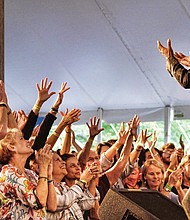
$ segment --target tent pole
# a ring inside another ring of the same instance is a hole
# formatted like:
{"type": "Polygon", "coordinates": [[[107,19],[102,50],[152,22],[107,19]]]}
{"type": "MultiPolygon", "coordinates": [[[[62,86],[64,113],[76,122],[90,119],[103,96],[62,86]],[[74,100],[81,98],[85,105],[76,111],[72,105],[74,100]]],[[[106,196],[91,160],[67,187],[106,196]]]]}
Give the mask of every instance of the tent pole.
{"type": "MultiPolygon", "coordinates": [[[[97,113],[98,111],[98,116],[100,119],[99,128],[102,128],[102,124],[103,114],[103,109],[102,108],[98,108],[97,113]]],[[[100,143],[102,140],[102,136],[101,131],[97,138],[97,142],[100,143]]]]}
{"type": "Polygon", "coordinates": [[[4,81],[4,0],[0,0],[0,79],[4,81]]]}
{"type": "Polygon", "coordinates": [[[165,106],[164,111],[164,143],[170,142],[171,138],[171,121],[173,121],[173,108],[172,108],[169,106],[165,106]]]}

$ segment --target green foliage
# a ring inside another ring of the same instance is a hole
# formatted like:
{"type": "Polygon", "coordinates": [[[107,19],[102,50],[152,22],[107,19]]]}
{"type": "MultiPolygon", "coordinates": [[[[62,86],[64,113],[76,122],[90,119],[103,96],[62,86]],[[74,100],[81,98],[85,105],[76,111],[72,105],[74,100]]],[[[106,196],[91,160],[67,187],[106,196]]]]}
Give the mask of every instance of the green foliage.
{"type": "MultiPolygon", "coordinates": [[[[190,133],[190,120],[174,120],[171,124],[171,142],[172,142],[177,146],[175,147],[179,147],[179,138],[182,133],[183,140],[186,147],[184,150],[189,151],[189,147],[190,139],[189,141],[190,133]]],[[[156,146],[157,148],[161,148],[164,143],[164,123],[165,122],[161,121],[153,122],[141,122],[140,124],[138,133],[142,130],[143,130],[147,129],[148,133],[149,134],[153,134],[154,131],[158,132],[157,133],[157,142],[156,146]]],[[[102,141],[106,141],[110,139],[117,139],[118,132],[120,128],[121,123],[117,123],[107,124],[103,121],[102,126],[104,129],[101,134],[102,136],[102,141]]],[[[73,125],[72,128],[74,130],[75,134],[75,138],[80,147],[84,147],[85,144],[89,135],[89,131],[87,126],[85,125],[73,125]]],[[[60,138],[56,144],[54,148],[55,149],[61,148],[61,144],[64,137],[64,131],[60,138]]],[[[98,143],[96,138],[93,143],[93,147],[97,145],[98,143]]],[[[56,127],[52,128],[51,133],[55,128],[56,127]]],[[[74,150],[73,146],[71,150],[74,150]]],[[[150,139],[151,141],[151,136],[150,139]]]]}

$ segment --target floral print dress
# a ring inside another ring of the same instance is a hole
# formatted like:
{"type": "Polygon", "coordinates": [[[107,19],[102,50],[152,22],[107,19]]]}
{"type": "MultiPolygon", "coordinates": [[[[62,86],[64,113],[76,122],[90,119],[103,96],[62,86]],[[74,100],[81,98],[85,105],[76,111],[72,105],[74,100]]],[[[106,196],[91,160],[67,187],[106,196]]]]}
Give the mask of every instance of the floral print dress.
{"type": "Polygon", "coordinates": [[[0,174],[0,219],[3,220],[10,220],[8,219],[15,220],[44,220],[46,215],[45,208],[42,208],[35,194],[35,190],[37,185],[37,181],[38,177],[33,171],[25,169],[26,175],[27,173],[28,178],[15,167],[9,164],[2,167],[0,174]]]}

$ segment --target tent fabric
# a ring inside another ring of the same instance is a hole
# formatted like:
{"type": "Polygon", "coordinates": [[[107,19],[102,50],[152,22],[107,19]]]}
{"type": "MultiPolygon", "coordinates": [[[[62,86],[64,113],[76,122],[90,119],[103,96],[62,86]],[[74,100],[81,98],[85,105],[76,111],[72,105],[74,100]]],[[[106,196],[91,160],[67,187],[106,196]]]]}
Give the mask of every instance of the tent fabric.
{"type": "MultiPolygon", "coordinates": [[[[172,106],[177,117],[184,118],[190,118],[190,91],[181,87],[165,70],[165,60],[158,51],[156,43],[158,39],[165,45],[168,38],[172,39],[173,49],[188,55],[190,48],[190,1],[186,0],[157,0],[153,1],[149,0],[63,0],[5,0],[5,84],[10,106],[15,110],[23,109],[26,113],[30,111],[37,97],[36,82],[47,76],[49,80],[53,80],[52,91],[58,92],[62,82],[66,81],[71,88],[65,95],[61,110],[75,108],[80,108],[82,112],[81,123],[88,121],[88,117],[98,115],[98,108],[103,110],[102,118],[108,122],[120,122],[137,114],[144,120],[163,120],[165,106],[172,106]]],[[[44,116],[48,112],[56,97],[55,95],[43,105],[41,115],[44,116]]]]}

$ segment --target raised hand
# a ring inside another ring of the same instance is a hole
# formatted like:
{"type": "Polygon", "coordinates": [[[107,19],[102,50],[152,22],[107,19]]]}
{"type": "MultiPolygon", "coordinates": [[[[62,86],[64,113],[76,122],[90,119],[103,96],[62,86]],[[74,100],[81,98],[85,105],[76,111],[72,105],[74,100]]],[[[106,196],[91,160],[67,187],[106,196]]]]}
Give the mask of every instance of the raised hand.
{"type": "MultiPolygon", "coordinates": [[[[175,186],[177,184],[180,184],[180,181],[179,181],[182,177],[183,168],[179,168],[181,169],[178,169],[172,172],[169,176],[168,181],[168,185],[171,186],[175,186]]],[[[176,186],[180,187],[178,185],[176,186]]]]}
{"type": "Polygon", "coordinates": [[[183,151],[185,150],[185,146],[182,138],[182,134],[181,136],[180,134],[179,143],[183,151]]]}
{"type": "Polygon", "coordinates": [[[148,139],[152,134],[147,135],[149,134],[147,134],[147,129],[143,130],[142,130],[139,135],[136,142],[136,146],[139,147],[143,148],[148,139]]]}
{"type": "Polygon", "coordinates": [[[99,117],[97,121],[95,116],[92,120],[92,118],[90,118],[90,126],[87,121],[86,124],[87,125],[89,129],[90,137],[94,137],[100,133],[100,132],[104,130],[104,128],[102,128],[98,129],[99,124],[100,120],[100,119],[99,117]]]}
{"type": "Polygon", "coordinates": [[[93,175],[93,179],[92,177],[93,180],[99,177],[101,172],[101,168],[100,163],[94,162],[93,162],[90,167],[91,174],[93,175]]]}
{"type": "Polygon", "coordinates": [[[178,148],[175,152],[176,152],[176,154],[178,157],[178,161],[180,164],[180,162],[184,155],[184,150],[182,148],[178,148]]]}
{"type": "Polygon", "coordinates": [[[67,82],[63,82],[65,83],[62,83],[60,91],[59,91],[57,99],[53,107],[53,108],[58,109],[62,102],[64,97],[64,93],[70,89],[70,87],[67,87],[67,82]]]}
{"type": "Polygon", "coordinates": [[[176,178],[179,178],[175,184],[175,188],[178,189],[181,187],[183,181],[183,177],[182,173],[178,175],[180,176],[176,178]]]}
{"type": "Polygon", "coordinates": [[[18,115],[17,111],[13,111],[12,114],[16,122],[17,124],[18,122],[18,115]]]}
{"type": "Polygon", "coordinates": [[[40,86],[37,82],[36,86],[38,91],[38,105],[41,105],[47,100],[54,94],[56,93],[54,92],[49,92],[50,88],[52,84],[52,82],[51,80],[48,84],[48,78],[45,78],[41,80],[41,82],[40,86]]]}
{"type": "Polygon", "coordinates": [[[170,159],[170,166],[172,166],[176,168],[177,168],[177,167],[179,163],[178,158],[177,151],[176,150],[171,154],[170,159]]]}
{"type": "Polygon", "coordinates": [[[71,131],[72,143],[76,142],[75,141],[75,134],[73,130],[71,128],[71,131]]]}
{"type": "Polygon", "coordinates": [[[128,124],[131,129],[131,132],[133,136],[135,136],[136,139],[137,137],[137,130],[140,123],[140,120],[138,116],[136,114],[133,118],[128,124]]]}
{"type": "Polygon", "coordinates": [[[157,47],[159,51],[165,58],[169,58],[169,57],[173,56],[173,50],[171,46],[171,41],[169,38],[167,41],[167,48],[163,46],[160,42],[161,41],[157,41],[157,47]]]}
{"type": "Polygon", "coordinates": [[[121,134],[120,132],[119,135],[118,139],[115,143],[115,144],[119,143],[120,146],[124,144],[129,134],[129,128],[128,130],[124,130],[121,134]]]}
{"type": "Polygon", "coordinates": [[[18,127],[20,130],[24,130],[23,129],[26,123],[28,118],[27,117],[24,111],[23,110],[19,110],[17,114],[18,118],[17,116],[17,121],[18,127]]]}
{"type": "Polygon", "coordinates": [[[90,167],[88,167],[81,173],[80,180],[82,180],[86,182],[90,182],[93,177],[93,174],[90,167]]]}
{"type": "Polygon", "coordinates": [[[178,61],[180,63],[183,65],[188,66],[186,67],[190,67],[190,56],[187,56],[180,52],[176,52],[175,51],[174,56],[178,61]]]}
{"type": "Polygon", "coordinates": [[[151,152],[153,148],[154,148],[157,141],[157,137],[156,132],[155,130],[153,134],[153,138],[150,142],[147,138],[148,147],[151,152]]]}
{"type": "Polygon", "coordinates": [[[35,128],[34,128],[31,136],[34,137],[36,137],[38,134],[40,130],[40,125],[36,125],[35,128]]]}
{"type": "Polygon", "coordinates": [[[35,157],[37,164],[38,162],[39,167],[45,165],[43,166],[47,166],[48,167],[52,161],[53,154],[51,150],[51,145],[47,144],[45,144],[45,146],[38,151],[39,152],[35,151],[35,157]]]}
{"type": "Polygon", "coordinates": [[[121,122],[119,133],[120,134],[121,133],[122,134],[125,130],[125,122],[121,122]]]}
{"type": "Polygon", "coordinates": [[[67,108],[65,112],[65,113],[61,111],[60,113],[62,117],[61,123],[64,125],[69,125],[80,120],[80,118],[79,118],[81,114],[81,110],[79,109],[73,108],[75,109],[72,109],[69,113],[67,108]]]}

